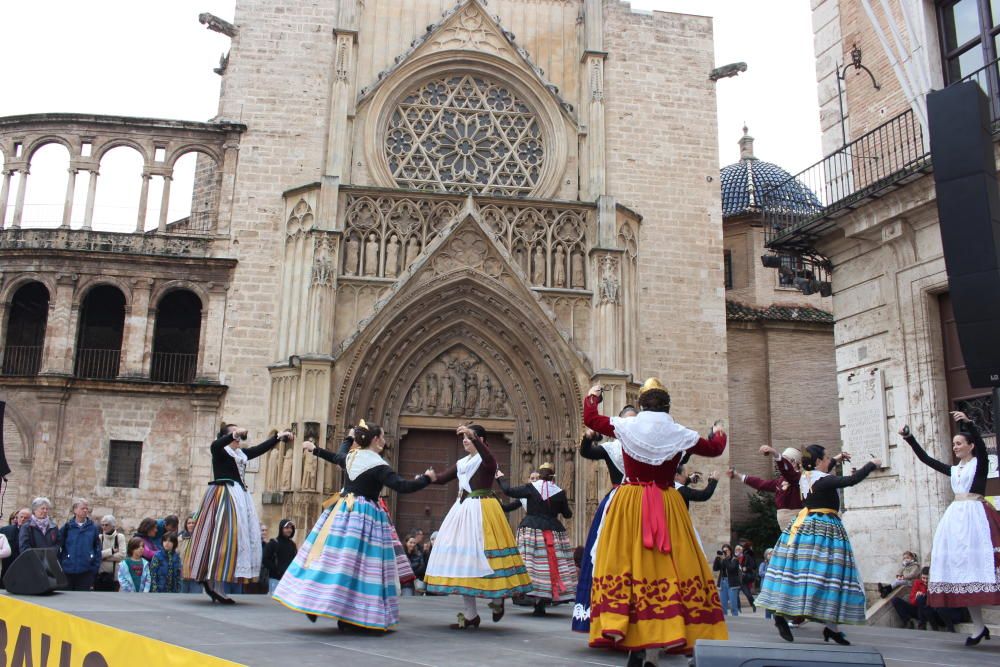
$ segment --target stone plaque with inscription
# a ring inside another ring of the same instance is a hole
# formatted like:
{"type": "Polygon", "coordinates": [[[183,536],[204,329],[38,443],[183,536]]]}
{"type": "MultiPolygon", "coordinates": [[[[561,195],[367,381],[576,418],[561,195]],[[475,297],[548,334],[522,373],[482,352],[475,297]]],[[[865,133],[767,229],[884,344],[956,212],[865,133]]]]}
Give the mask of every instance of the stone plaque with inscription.
{"type": "Polygon", "coordinates": [[[884,466],[888,466],[888,432],[883,373],[880,369],[873,372],[862,372],[849,379],[845,387],[841,403],[841,414],[843,450],[849,452],[854,458],[851,466],[859,468],[873,457],[879,458],[884,466]]]}

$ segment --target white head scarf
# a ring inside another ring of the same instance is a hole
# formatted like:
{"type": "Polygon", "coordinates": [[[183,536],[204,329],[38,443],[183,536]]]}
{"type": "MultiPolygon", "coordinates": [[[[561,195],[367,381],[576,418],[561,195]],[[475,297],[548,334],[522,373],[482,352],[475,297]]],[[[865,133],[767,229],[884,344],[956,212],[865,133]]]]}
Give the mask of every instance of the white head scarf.
{"type": "Polygon", "coordinates": [[[626,453],[632,458],[651,465],[659,465],[694,446],[700,438],[698,433],[676,423],[669,413],[662,412],[642,411],[637,416],[628,418],[614,417],[610,419],[617,437],[626,453]]]}

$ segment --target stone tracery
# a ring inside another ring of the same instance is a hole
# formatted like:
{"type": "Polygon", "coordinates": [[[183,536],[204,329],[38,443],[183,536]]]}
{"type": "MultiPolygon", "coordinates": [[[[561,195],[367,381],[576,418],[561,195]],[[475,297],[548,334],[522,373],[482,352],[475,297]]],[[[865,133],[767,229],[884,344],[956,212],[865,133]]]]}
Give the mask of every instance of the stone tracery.
{"type": "Polygon", "coordinates": [[[398,186],[410,189],[523,196],[533,191],[539,182],[546,153],[546,143],[537,113],[508,86],[484,75],[467,73],[440,77],[424,83],[404,96],[390,117],[385,131],[383,148],[391,174],[398,186]]]}

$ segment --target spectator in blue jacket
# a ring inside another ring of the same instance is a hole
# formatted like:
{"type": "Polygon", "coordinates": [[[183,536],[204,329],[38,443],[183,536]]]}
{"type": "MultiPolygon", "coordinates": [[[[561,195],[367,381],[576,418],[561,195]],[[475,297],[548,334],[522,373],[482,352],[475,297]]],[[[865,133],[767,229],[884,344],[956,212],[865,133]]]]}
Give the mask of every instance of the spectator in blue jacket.
{"type": "Polygon", "coordinates": [[[162,548],[153,558],[149,565],[149,571],[151,583],[150,591],[154,593],[181,593],[182,569],[181,560],[176,550],[178,540],[176,532],[168,532],[162,536],[162,548]]]}
{"type": "Polygon", "coordinates": [[[60,532],[60,563],[67,577],[69,590],[78,591],[91,591],[102,560],[102,543],[98,526],[89,518],[90,510],[89,504],[85,499],[77,498],[72,505],[73,517],[64,524],[60,532]]]}

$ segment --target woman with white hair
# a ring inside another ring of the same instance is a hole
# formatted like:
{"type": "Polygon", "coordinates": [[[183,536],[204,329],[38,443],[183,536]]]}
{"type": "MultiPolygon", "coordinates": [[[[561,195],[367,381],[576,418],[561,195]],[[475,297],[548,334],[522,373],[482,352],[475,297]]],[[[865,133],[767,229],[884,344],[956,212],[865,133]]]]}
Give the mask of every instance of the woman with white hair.
{"type": "Polygon", "coordinates": [[[36,497],[31,504],[31,517],[21,526],[18,537],[20,552],[33,548],[58,548],[60,544],[60,534],[56,522],[49,517],[52,507],[51,501],[45,497],[36,497]]]}
{"type": "Polygon", "coordinates": [[[116,574],[118,565],[126,556],[127,538],[123,533],[117,530],[117,521],[115,517],[109,514],[102,517],[100,521],[102,556],[100,568],[95,582],[94,591],[117,592],[118,586],[116,574]]]}

